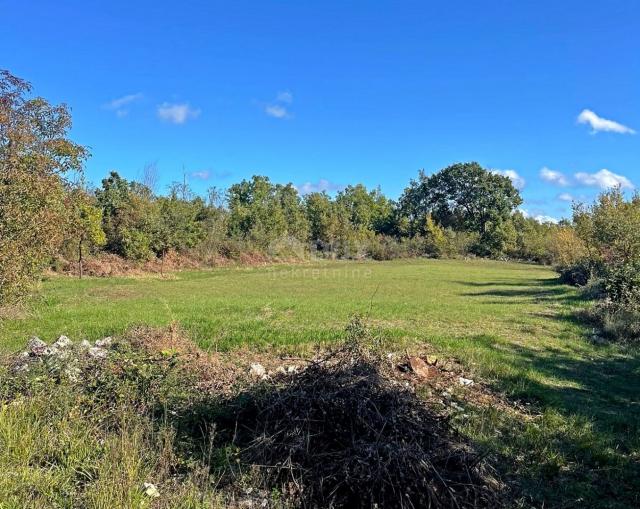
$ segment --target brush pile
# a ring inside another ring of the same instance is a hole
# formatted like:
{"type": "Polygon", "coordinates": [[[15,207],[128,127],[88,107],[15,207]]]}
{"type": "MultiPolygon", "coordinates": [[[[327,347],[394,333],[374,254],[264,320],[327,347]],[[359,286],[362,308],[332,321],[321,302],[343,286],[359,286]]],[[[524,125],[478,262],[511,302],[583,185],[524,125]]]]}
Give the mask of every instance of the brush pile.
{"type": "Polygon", "coordinates": [[[278,490],[292,505],[300,507],[417,507],[472,508],[500,506],[500,484],[489,467],[471,447],[449,427],[445,418],[437,415],[406,386],[387,374],[388,364],[354,343],[310,364],[298,374],[278,373],[227,402],[225,414],[233,421],[222,426],[233,430],[233,442],[239,449],[242,463],[251,465],[262,488],[269,491],[278,490]]]}

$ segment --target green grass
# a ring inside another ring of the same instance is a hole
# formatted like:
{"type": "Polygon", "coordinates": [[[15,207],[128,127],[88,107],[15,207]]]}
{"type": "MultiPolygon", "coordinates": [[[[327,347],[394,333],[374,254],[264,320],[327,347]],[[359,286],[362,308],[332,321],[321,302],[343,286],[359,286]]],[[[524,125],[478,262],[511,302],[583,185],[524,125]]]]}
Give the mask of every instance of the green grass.
{"type": "Polygon", "coordinates": [[[597,345],[588,340],[592,332],[575,318],[576,310],[585,304],[572,288],[558,284],[554,273],[545,267],[485,261],[417,261],[379,262],[329,262],[265,268],[236,268],[180,273],[166,280],[156,278],[76,279],[55,276],[44,282],[41,295],[21,319],[4,320],[0,327],[0,349],[17,352],[32,333],[48,341],[64,333],[73,339],[92,338],[118,334],[135,324],[166,325],[176,320],[202,348],[224,350],[246,345],[257,349],[302,347],[340,339],[346,323],[355,312],[364,315],[379,335],[397,345],[428,344],[437,352],[460,359],[471,377],[480,379],[515,400],[528,403],[535,417],[526,421],[491,408],[469,408],[470,418],[458,425],[491,452],[504,458],[505,471],[522,491],[522,500],[537,506],[554,507],[628,507],[640,504],[640,355],[637,350],[614,345],[597,345]]]}

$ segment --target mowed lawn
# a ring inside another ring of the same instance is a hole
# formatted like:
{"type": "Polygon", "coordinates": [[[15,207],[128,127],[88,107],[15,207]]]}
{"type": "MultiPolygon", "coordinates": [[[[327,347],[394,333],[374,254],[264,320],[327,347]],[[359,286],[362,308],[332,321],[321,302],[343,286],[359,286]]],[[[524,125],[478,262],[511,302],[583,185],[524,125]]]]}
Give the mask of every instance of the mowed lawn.
{"type": "Polygon", "coordinates": [[[468,420],[458,423],[476,442],[511,462],[508,470],[528,501],[535,505],[570,507],[626,507],[640,500],[640,356],[637,349],[591,342],[592,331],[576,318],[576,312],[585,304],[572,288],[559,284],[552,269],[532,265],[485,261],[414,260],[383,262],[320,262],[301,265],[254,268],[226,268],[173,274],[167,279],[153,277],[112,279],[52,277],[44,282],[39,296],[21,318],[2,320],[0,332],[0,350],[17,352],[34,333],[48,342],[63,333],[75,340],[118,334],[136,324],[165,325],[175,321],[203,348],[226,350],[241,346],[259,349],[293,349],[334,341],[344,336],[344,327],[355,313],[364,316],[378,335],[389,341],[389,348],[422,345],[440,355],[455,357],[463,363],[468,375],[530,408],[532,419],[519,419],[492,408],[470,408],[468,420]]]}

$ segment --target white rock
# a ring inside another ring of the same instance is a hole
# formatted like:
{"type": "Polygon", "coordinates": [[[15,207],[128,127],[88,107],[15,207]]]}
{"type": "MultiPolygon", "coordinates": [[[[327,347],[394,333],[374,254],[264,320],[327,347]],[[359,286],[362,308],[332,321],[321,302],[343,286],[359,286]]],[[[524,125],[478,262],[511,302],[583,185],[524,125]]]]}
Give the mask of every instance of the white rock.
{"type": "Polygon", "coordinates": [[[88,340],[84,339],[83,339],[80,344],[80,347],[84,349],[88,349],[91,348],[91,344],[88,340]]]}
{"type": "Polygon", "coordinates": [[[465,386],[470,386],[474,384],[474,382],[473,380],[462,377],[459,377],[458,380],[459,384],[465,386]]]}
{"type": "Polygon", "coordinates": [[[15,372],[28,372],[30,368],[28,364],[26,362],[25,364],[21,364],[16,366],[14,369],[15,372]]]}
{"type": "Polygon", "coordinates": [[[152,498],[156,498],[160,497],[160,493],[156,486],[154,484],[145,482],[143,485],[144,493],[148,496],[152,498]]]}
{"type": "Polygon", "coordinates": [[[46,347],[41,351],[41,355],[44,356],[50,357],[51,356],[55,356],[59,354],[59,349],[52,345],[51,347],[46,347]]]}
{"type": "Polygon", "coordinates": [[[106,337],[104,338],[96,341],[95,344],[96,347],[105,348],[107,348],[111,346],[113,341],[111,337],[106,337]]]}
{"type": "Polygon", "coordinates": [[[27,347],[30,352],[35,355],[41,355],[46,347],[47,349],[47,344],[36,336],[32,336],[28,342],[27,347]]]}
{"type": "Polygon", "coordinates": [[[91,347],[88,351],[88,355],[94,358],[99,359],[103,359],[107,357],[108,352],[104,348],[96,347],[91,347]]]}
{"type": "Polygon", "coordinates": [[[287,367],[287,373],[290,374],[294,374],[298,373],[298,366],[292,365],[291,365],[287,367]]]}
{"type": "Polygon", "coordinates": [[[53,344],[52,346],[57,347],[55,348],[61,349],[69,347],[73,345],[73,343],[67,336],[63,335],[61,335],[53,344]]]}
{"type": "Polygon", "coordinates": [[[257,363],[252,363],[250,369],[250,374],[255,377],[260,378],[266,376],[266,370],[261,364],[257,363]]]}

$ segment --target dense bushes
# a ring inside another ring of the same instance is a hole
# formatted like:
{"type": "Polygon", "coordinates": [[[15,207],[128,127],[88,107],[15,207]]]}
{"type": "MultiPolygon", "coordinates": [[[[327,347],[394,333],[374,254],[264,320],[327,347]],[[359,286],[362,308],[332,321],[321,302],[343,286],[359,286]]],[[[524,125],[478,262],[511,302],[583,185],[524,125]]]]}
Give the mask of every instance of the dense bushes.
{"type": "Polygon", "coordinates": [[[600,194],[595,203],[589,207],[579,205],[574,208],[573,228],[565,227],[556,232],[552,249],[560,274],[565,281],[582,286],[597,281],[603,290],[603,301],[593,307],[590,314],[606,335],[615,339],[632,341],[640,339],[640,196],[636,195],[627,201],[619,188],[600,194]]]}

